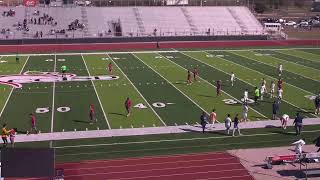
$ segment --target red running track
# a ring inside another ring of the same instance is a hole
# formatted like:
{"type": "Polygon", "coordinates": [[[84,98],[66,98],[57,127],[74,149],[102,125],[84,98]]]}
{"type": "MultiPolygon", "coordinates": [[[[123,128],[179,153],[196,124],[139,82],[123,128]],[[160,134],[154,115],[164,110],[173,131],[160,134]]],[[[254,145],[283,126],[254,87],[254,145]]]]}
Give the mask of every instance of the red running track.
{"type": "Polygon", "coordinates": [[[222,180],[236,179],[239,180],[252,180],[254,179],[242,165],[237,158],[227,153],[221,152],[214,153],[192,154],[166,156],[154,156],[139,158],[134,158],[111,160],[84,161],[77,163],[71,163],[57,164],[57,168],[63,168],[65,173],[65,179],[68,180],[132,180],[185,180],[201,179],[222,180]]]}

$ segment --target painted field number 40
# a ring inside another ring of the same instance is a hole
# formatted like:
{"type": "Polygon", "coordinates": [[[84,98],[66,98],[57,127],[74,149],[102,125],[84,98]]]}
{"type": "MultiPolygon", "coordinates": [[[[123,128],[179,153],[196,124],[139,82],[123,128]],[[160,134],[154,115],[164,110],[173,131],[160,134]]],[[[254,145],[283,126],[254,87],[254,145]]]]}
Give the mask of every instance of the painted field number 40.
{"type": "MultiPolygon", "coordinates": [[[[152,106],[156,108],[163,108],[167,106],[167,105],[171,105],[175,103],[168,103],[158,102],[154,102],[156,103],[152,103],[152,106]]],[[[142,103],[139,103],[134,106],[133,107],[140,109],[145,109],[148,107],[146,106],[142,103]]]]}

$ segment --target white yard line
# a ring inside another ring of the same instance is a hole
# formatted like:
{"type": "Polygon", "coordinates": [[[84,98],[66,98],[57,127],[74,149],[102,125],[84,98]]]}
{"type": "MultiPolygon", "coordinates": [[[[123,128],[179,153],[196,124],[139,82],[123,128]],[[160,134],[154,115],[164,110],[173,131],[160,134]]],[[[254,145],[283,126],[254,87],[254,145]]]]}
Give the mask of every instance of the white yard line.
{"type": "Polygon", "coordinates": [[[175,86],[167,79],[162,75],[150,66],[137,56],[136,55],[132,53],[132,55],[138,59],[144,64],[151,69],[166,81],[177,90],[182,94],[193,103],[199,108],[203,111],[207,113],[208,115],[209,113],[198,104],[194,101],[188,96],[183,92],[175,86]]]}
{"type": "MultiPolygon", "coordinates": [[[[13,92],[14,88],[11,88],[11,90],[7,99],[0,113],[0,117],[1,117],[4,111],[6,106],[9,101],[9,99],[10,99],[13,92]]],[[[22,73],[30,57],[31,56],[28,56],[22,68],[19,73],[20,75],[22,73]]]]}
{"type": "MultiPolygon", "coordinates": [[[[280,58],[279,58],[272,56],[270,56],[278,59],[279,59],[283,61],[291,63],[297,65],[302,66],[308,69],[313,69],[311,70],[319,71],[320,74],[320,70],[312,67],[306,66],[302,64],[300,64],[290,61],[280,58]]],[[[296,55],[287,54],[283,52],[279,51],[275,51],[284,55],[292,56],[298,58],[303,59],[307,61],[313,62],[320,63],[320,62],[315,61],[301,57],[300,57],[296,55]]]]}
{"type": "MultiPolygon", "coordinates": [[[[249,57],[238,54],[231,52],[230,53],[243,57],[244,57],[248,59],[255,60],[253,61],[259,62],[264,64],[275,68],[275,71],[278,67],[268,63],[262,62],[264,61],[259,61],[249,57]]],[[[304,78],[319,82],[320,82],[319,80],[314,79],[310,77],[305,76],[301,74],[295,73],[297,72],[285,70],[285,67],[283,71],[286,71],[297,75],[300,76],[304,77],[304,78]]],[[[277,57],[271,56],[272,58],[277,59],[280,61],[284,61],[288,63],[294,64],[302,66],[306,68],[310,68],[309,67],[292,62],[288,61],[287,61],[283,59],[277,57]]],[[[253,53],[255,53],[251,50],[248,50],[253,53]]],[[[318,71],[317,69],[311,68],[313,69],[318,71]]]]}
{"type": "MultiPolygon", "coordinates": [[[[248,51],[248,49],[251,50],[290,50],[309,49],[320,49],[320,48],[269,48],[263,49],[259,48],[255,49],[256,48],[237,49],[218,50],[202,50],[199,48],[201,50],[190,50],[180,51],[173,48],[172,47],[173,51],[162,50],[156,51],[122,51],[108,52],[108,54],[128,54],[133,53],[137,54],[142,53],[157,53],[176,52],[191,52],[216,51],[248,51]]],[[[106,53],[104,52],[89,52],[85,53],[56,53],[56,55],[102,55],[106,53]]],[[[40,54],[22,54],[19,56],[45,56],[52,55],[52,53],[44,53],[40,54]]],[[[5,54],[1,56],[17,56],[15,55],[9,54],[5,54]]],[[[196,49],[198,48],[193,48],[196,49]]]]}
{"type": "MultiPolygon", "coordinates": [[[[51,118],[51,126],[50,131],[52,134],[54,127],[53,127],[54,125],[54,121],[55,105],[55,96],[56,84],[57,83],[53,82],[53,87],[52,102],[52,106],[51,111],[52,109],[51,118]]],[[[57,66],[56,61],[57,63],[56,53],[54,56],[54,72],[56,72],[56,64],[57,66]]],[[[50,142],[50,147],[54,146],[53,145],[53,143],[51,140],[50,142]]]]}
{"type": "Polygon", "coordinates": [[[164,126],[168,126],[166,124],[158,114],[153,108],[150,104],[146,99],[140,92],[132,82],[122,70],[114,61],[110,55],[108,54],[110,53],[105,53],[113,63],[119,70],[128,81],[129,81],[133,88],[137,91],[140,96],[147,104],[154,113],[159,119],[163,124],[164,126]]]}
{"type": "MultiPolygon", "coordinates": [[[[225,58],[215,57],[221,59],[222,59],[222,60],[230,62],[232,64],[236,64],[234,65],[240,66],[246,69],[250,69],[249,70],[257,72],[257,73],[262,75],[266,77],[268,77],[272,79],[276,79],[272,77],[264,74],[260,72],[244,66],[240,64],[235,63],[231,61],[224,59],[225,58]]],[[[294,107],[295,107],[306,112],[308,112],[308,111],[293,104],[283,99],[281,100],[293,106],[294,107]]],[[[237,79],[238,79],[242,81],[247,84],[251,85],[252,87],[256,87],[256,86],[248,82],[237,77],[237,79]]],[[[198,61],[203,63],[214,68],[216,68],[211,65],[206,63],[199,60],[198,61]]],[[[317,116],[312,113],[307,113],[315,117],[319,117],[317,116]]],[[[205,51],[201,51],[209,55],[213,55],[205,51]]],[[[287,84],[294,87],[296,86],[289,84],[287,84]]],[[[225,74],[229,74],[224,71],[220,70],[221,71],[227,73],[225,74]]],[[[297,87],[296,87],[296,88],[301,89],[297,87]]],[[[310,93],[307,91],[306,91],[306,92],[310,93]]],[[[191,57],[190,55],[189,57],[191,57]]],[[[304,89],[303,91],[305,91],[304,89]]]]}
{"type": "MultiPolygon", "coordinates": [[[[244,68],[246,68],[259,73],[260,74],[266,77],[268,77],[275,80],[279,80],[278,79],[271,76],[265,74],[259,71],[246,67],[244,68]]],[[[298,89],[307,93],[311,93],[312,95],[316,95],[313,93],[303,89],[291,84],[286,82],[287,85],[288,83],[288,85],[298,89]]],[[[239,64],[233,62],[223,58],[217,57],[218,58],[222,59],[231,63],[236,64],[240,66],[244,67],[243,65],[239,64]]],[[[257,62],[261,62],[256,60],[255,60],[251,58],[237,54],[235,54],[245,58],[253,60],[257,62]]],[[[204,51],[205,53],[209,54],[211,53],[208,53],[204,51]]],[[[266,65],[268,65],[267,63],[266,65]]]]}
{"type": "MultiPolygon", "coordinates": [[[[98,94],[95,86],[92,80],[90,80],[94,89],[96,95],[98,100],[103,113],[107,124],[109,128],[110,130],[111,128],[111,127],[106,115],[104,108],[101,102],[100,98],[98,94]]],[[[82,54],[81,55],[81,56],[87,71],[89,76],[91,76],[90,72],[88,68],[84,58],[82,54]]]]}
{"type": "MultiPolygon", "coordinates": [[[[320,61],[307,58],[305,58],[295,55],[288,54],[284,52],[283,52],[280,50],[276,50],[277,52],[287,55],[289,55],[304,59],[312,62],[320,63],[320,61]]],[[[320,60],[320,55],[319,54],[315,54],[310,52],[304,51],[299,50],[299,51],[296,52],[301,52],[307,54],[313,55],[314,56],[318,56],[320,60]]]]}
{"type": "MultiPolygon", "coordinates": [[[[221,91],[224,93],[228,96],[232,98],[238,102],[242,104],[242,102],[236,98],[224,91],[221,91]]],[[[185,70],[188,70],[178,64],[165,57],[160,54],[159,55],[161,56],[173,63],[178,66],[185,70]]],[[[200,76],[199,75],[200,79],[201,79],[208,84],[214,87],[215,89],[216,87],[216,86],[212,84],[208,81],[204,79],[200,76]]],[[[265,118],[268,118],[251,107],[249,105],[249,108],[265,118]]],[[[219,120],[218,122],[220,123],[219,120]]]]}
{"type": "MultiPolygon", "coordinates": [[[[211,67],[217,70],[222,72],[223,73],[227,74],[231,76],[232,75],[228,73],[215,67],[211,65],[201,61],[196,58],[193,57],[189,55],[182,52],[180,52],[180,53],[193,59],[201,63],[206,64],[206,65],[211,67]]],[[[258,111],[253,108],[249,106],[252,110],[260,115],[265,118],[267,118],[267,117],[258,111]]],[[[237,77],[237,79],[241,80],[241,81],[245,82],[245,81],[237,77]]],[[[254,87],[256,87],[251,84],[250,85],[254,87]]],[[[228,94],[228,95],[232,97],[232,96],[228,94]]],[[[235,97],[234,99],[236,99],[235,97]]]]}

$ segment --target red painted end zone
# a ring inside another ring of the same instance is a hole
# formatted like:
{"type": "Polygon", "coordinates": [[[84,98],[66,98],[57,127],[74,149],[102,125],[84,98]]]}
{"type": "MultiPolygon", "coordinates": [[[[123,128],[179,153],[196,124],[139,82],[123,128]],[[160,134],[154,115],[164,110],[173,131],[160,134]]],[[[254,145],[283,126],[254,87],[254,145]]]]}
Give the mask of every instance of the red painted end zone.
{"type": "MultiPolygon", "coordinates": [[[[0,53],[15,53],[17,52],[22,53],[43,53],[77,51],[96,51],[119,50],[142,49],[156,49],[156,42],[130,42],[126,43],[91,43],[69,44],[37,44],[15,45],[0,45],[0,53]]],[[[242,47],[248,47],[271,46],[319,46],[320,40],[287,40],[277,41],[269,40],[271,41],[264,40],[248,41],[240,40],[236,41],[202,41],[172,42],[160,42],[160,48],[208,48],[212,47],[219,48],[242,47]]]]}

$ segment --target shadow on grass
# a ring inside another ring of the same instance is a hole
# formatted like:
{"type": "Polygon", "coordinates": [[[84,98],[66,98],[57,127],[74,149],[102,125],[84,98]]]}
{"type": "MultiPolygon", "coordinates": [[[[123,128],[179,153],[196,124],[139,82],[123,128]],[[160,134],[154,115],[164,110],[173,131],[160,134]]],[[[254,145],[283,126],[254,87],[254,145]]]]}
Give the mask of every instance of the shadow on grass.
{"type": "Polygon", "coordinates": [[[290,177],[300,178],[304,178],[305,176],[305,175],[302,171],[294,169],[295,170],[281,170],[277,171],[278,174],[285,177],[289,177],[292,176],[290,177]]]}
{"type": "Polygon", "coordinates": [[[89,121],[79,120],[73,120],[73,122],[80,123],[87,124],[91,123],[89,121]]]}
{"type": "Polygon", "coordinates": [[[107,114],[114,115],[115,115],[127,117],[125,114],[117,113],[109,113],[107,114]]]}

